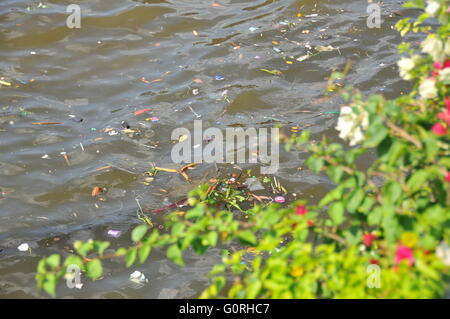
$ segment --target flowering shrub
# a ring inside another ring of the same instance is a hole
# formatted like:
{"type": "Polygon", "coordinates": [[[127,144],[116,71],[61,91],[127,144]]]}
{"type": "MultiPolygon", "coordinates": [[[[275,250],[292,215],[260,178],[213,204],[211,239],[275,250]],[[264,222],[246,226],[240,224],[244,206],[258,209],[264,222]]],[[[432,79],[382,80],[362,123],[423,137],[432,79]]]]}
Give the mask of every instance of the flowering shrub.
{"type": "MultiPolygon", "coordinates": [[[[397,28],[404,37],[410,32],[423,33],[427,35],[418,49],[406,42],[399,46],[403,56],[398,63],[401,78],[413,82],[413,91],[408,95],[390,101],[378,95],[363,99],[359,92],[351,88],[343,90],[342,95],[347,105],[343,107],[336,128],[339,132],[339,137],[348,142],[351,147],[323,138],[320,142],[310,141],[308,132],[286,141],[286,148],[297,147],[312,152],[306,163],[317,174],[325,174],[337,185],[315,206],[300,200],[287,209],[276,203],[266,207],[256,206],[238,214],[229,209],[223,210],[217,208],[212,186],[205,185],[188,194],[190,209],[183,214],[173,213],[167,216],[168,233],[161,233],[142,224],[132,231],[133,247],[117,249],[113,254],[103,254],[109,246],[108,242],[92,241],[75,243],[76,254],[67,257],[63,262],[58,254],[40,260],[36,277],[39,287],[54,295],[56,283],[65,275],[66,266],[76,264],[93,279],[102,276],[102,260],[124,255],[128,268],[138,260],[144,262],[153,248],[167,247],[167,257],[183,266],[183,251],[191,247],[197,254],[202,254],[211,247],[225,247],[221,263],[214,266],[210,274],[212,284],[202,293],[201,298],[225,297],[238,298],[434,298],[444,296],[449,280],[450,254],[450,99],[448,90],[450,66],[449,17],[450,9],[448,0],[434,0],[426,2],[418,0],[408,2],[406,6],[425,10],[414,23],[407,18],[397,23],[397,28]],[[435,17],[441,24],[435,29],[424,25],[424,20],[435,17]],[[376,156],[368,166],[365,154],[375,152],[376,156]],[[366,169],[361,169],[360,164],[365,161],[366,169]]],[[[233,199],[227,199],[236,207],[239,194],[233,199]]]]}

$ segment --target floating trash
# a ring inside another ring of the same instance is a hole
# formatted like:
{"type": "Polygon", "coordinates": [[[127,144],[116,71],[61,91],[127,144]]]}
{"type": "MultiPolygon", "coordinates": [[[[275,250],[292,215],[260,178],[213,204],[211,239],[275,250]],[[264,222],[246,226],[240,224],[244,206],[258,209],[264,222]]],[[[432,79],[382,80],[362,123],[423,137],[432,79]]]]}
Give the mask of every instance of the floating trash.
{"type": "Polygon", "coordinates": [[[216,78],[215,79],[218,81],[224,80],[226,78],[224,76],[218,75],[214,77],[216,78]]]}
{"type": "Polygon", "coordinates": [[[0,84],[6,86],[11,86],[11,83],[9,82],[5,82],[7,81],[0,80],[0,84]]]}
{"type": "Polygon", "coordinates": [[[107,234],[112,237],[115,238],[116,238],[120,237],[122,232],[120,230],[110,229],[112,230],[108,230],[107,234]]]}
{"type": "Polygon", "coordinates": [[[121,124],[122,127],[126,129],[130,129],[131,126],[130,126],[128,122],[124,121],[122,121],[121,124]]]}
{"type": "Polygon", "coordinates": [[[149,282],[148,281],[148,280],[144,274],[139,271],[136,271],[132,273],[129,278],[132,282],[140,284],[149,282]]]}
{"type": "Polygon", "coordinates": [[[146,112],[148,112],[152,110],[153,109],[147,108],[143,109],[141,109],[134,112],[134,115],[137,116],[146,112]]]}
{"type": "Polygon", "coordinates": [[[285,202],[285,198],[282,196],[276,196],[274,199],[275,202],[278,203],[283,203],[285,202]]]}
{"type": "Polygon", "coordinates": [[[23,243],[17,247],[18,250],[22,252],[24,252],[28,251],[30,247],[29,246],[27,243],[23,243]]]}
{"type": "Polygon", "coordinates": [[[112,130],[108,132],[108,135],[113,136],[120,134],[119,133],[119,132],[115,130],[112,130]]]}

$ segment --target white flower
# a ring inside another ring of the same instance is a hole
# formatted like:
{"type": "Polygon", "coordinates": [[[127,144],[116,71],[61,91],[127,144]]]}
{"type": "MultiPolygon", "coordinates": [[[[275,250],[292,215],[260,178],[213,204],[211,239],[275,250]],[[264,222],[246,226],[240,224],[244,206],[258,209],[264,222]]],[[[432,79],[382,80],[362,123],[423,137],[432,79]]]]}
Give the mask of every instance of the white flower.
{"type": "Polygon", "coordinates": [[[424,53],[428,53],[436,62],[441,62],[443,61],[445,57],[444,46],[443,42],[438,38],[437,38],[435,34],[430,34],[422,43],[422,50],[424,53]]]}
{"type": "Polygon", "coordinates": [[[447,39],[447,40],[444,47],[444,51],[447,56],[450,55],[450,39],[447,39]]]}
{"type": "Polygon", "coordinates": [[[425,99],[431,99],[436,98],[438,93],[436,85],[434,79],[429,78],[422,81],[422,82],[419,87],[419,92],[421,96],[425,99]]]}
{"type": "Polygon", "coordinates": [[[440,6],[439,2],[433,0],[429,0],[428,3],[428,4],[425,10],[430,16],[434,17],[438,11],[439,10],[440,6]]]}
{"type": "Polygon", "coordinates": [[[450,247],[444,242],[443,242],[437,247],[436,251],[436,255],[443,261],[445,265],[450,266],[450,247]]]}
{"type": "Polygon", "coordinates": [[[340,132],[339,137],[345,140],[349,140],[349,145],[353,146],[360,143],[364,141],[364,135],[363,130],[366,130],[369,124],[368,119],[368,113],[359,106],[359,114],[356,114],[351,106],[343,106],[341,109],[340,116],[337,123],[336,130],[340,132]]]}
{"type": "Polygon", "coordinates": [[[398,68],[399,66],[400,75],[403,79],[407,80],[411,80],[411,75],[408,73],[413,69],[414,69],[416,62],[419,57],[420,56],[414,56],[411,58],[407,58],[403,57],[397,62],[398,68]]]}
{"type": "Polygon", "coordinates": [[[444,69],[439,71],[439,80],[445,82],[450,82],[450,68],[446,68],[444,69]]]}

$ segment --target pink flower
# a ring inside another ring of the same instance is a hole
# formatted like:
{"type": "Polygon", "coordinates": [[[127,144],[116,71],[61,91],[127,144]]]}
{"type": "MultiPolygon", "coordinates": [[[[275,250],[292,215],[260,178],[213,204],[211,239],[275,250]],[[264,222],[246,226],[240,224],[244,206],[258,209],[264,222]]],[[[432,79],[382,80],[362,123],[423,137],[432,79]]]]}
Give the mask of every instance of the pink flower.
{"type": "Polygon", "coordinates": [[[450,111],[450,97],[445,97],[445,104],[448,111],[450,111]]]}
{"type": "Polygon", "coordinates": [[[446,135],[447,131],[447,130],[443,124],[441,123],[435,123],[437,124],[433,125],[432,130],[436,135],[441,136],[446,135]]]}
{"type": "Polygon", "coordinates": [[[414,262],[414,258],[412,250],[408,247],[403,245],[399,245],[397,248],[395,259],[395,264],[398,265],[404,260],[407,260],[408,264],[408,266],[412,266],[414,262]]]}
{"type": "Polygon", "coordinates": [[[447,109],[446,111],[442,112],[437,115],[437,118],[448,123],[450,126],[450,110],[447,109]]]}
{"type": "Polygon", "coordinates": [[[434,65],[435,69],[440,70],[450,67],[450,59],[448,59],[442,64],[439,62],[435,62],[434,65]]]}
{"type": "Polygon", "coordinates": [[[363,237],[363,242],[366,247],[368,247],[372,246],[373,241],[378,237],[374,234],[364,234],[363,237]]]}
{"type": "Polygon", "coordinates": [[[297,207],[296,210],[296,214],[299,215],[303,216],[306,215],[307,211],[307,208],[303,205],[301,205],[297,207]]]}
{"type": "Polygon", "coordinates": [[[447,172],[447,173],[444,179],[446,182],[450,183],[450,172],[447,172]]]}

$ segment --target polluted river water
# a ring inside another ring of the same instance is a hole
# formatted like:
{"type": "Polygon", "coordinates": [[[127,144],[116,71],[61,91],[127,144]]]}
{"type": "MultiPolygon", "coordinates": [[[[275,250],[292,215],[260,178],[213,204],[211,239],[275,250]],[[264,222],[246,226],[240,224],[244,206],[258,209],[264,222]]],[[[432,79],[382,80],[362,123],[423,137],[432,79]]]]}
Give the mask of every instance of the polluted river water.
{"type": "MultiPolygon", "coordinates": [[[[353,64],[346,80],[366,94],[380,93],[392,98],[407,90],[409,85],[400,79],[395,62],[398,58],[396,48],[402,39],[392,27],[403,15],[415,15],[414,11],[401,9],[402,1],[383,1],[381,28],[367,28],[367,2],[359,0],[282,0],[220,0],[216,1],[192,0],[93,0],[81,2],[81,28],[70,28],[66,25],[68,1],[55,0],[45,1],[3,0],[0,5],[0,79],[7,84],[0,85],[0,298],[46,298],[47,294],[36,290],[34,277],[37,263],[42,256],[70,251],[74,241],[91,239],[112,240],[114,247],[130,245],[130,231],[139,221],[136,215],[139,204],[146,208],[155,209],[181,200],[190,190],[216,176],[217,167],[213,164],[200,165],[189,173],[193,183],[187,183],[180,175],[161,173],[153,180],[143,175],[153,166],[180,168],[171,160],[171,132],[178,127],[193,128],[193,120],[202,120],[204,127],[252,127],[259,128],[277,125],[300,131],[307,129],[315,136],[336,136],[335,126],[341,101],[337,99],[323,99],[327,78],[334,69],[342,69],[350,59],[353,64]],[[29,249],[17,249],[22,244],[27,244],[29,249]]],[[[63,284],[58,286],[57,295],[61,298],[195,298],[208,284],[207,272],[219,260],[220,250],[215,249],[200,257],[188,252],[186,256],[186,267],[180,268],[167,259],[164,252],[156,250],[145,264],[126,269],[121,260],[107,262],[102,280],[84,282],[82,289],[70,289],[63,284]],[[141,285],[129,280],[130,274],[136,271],[144,273],[148,280],[141,285]]],[[[277,177],[289,192],[285,202],[293,201],[293,195],[315,201],[333,186],[326,177],[313,174],[304,166],[305,153],[285,152],[281,149],[277,177]]],[[[222,172],[233,168],[232,164],[219,165],[222,172]]],[[[257,163],[243,166],[259,172],[257,163]]],[[[161,215],[150,216],[157,226],[161,215]]]]}

